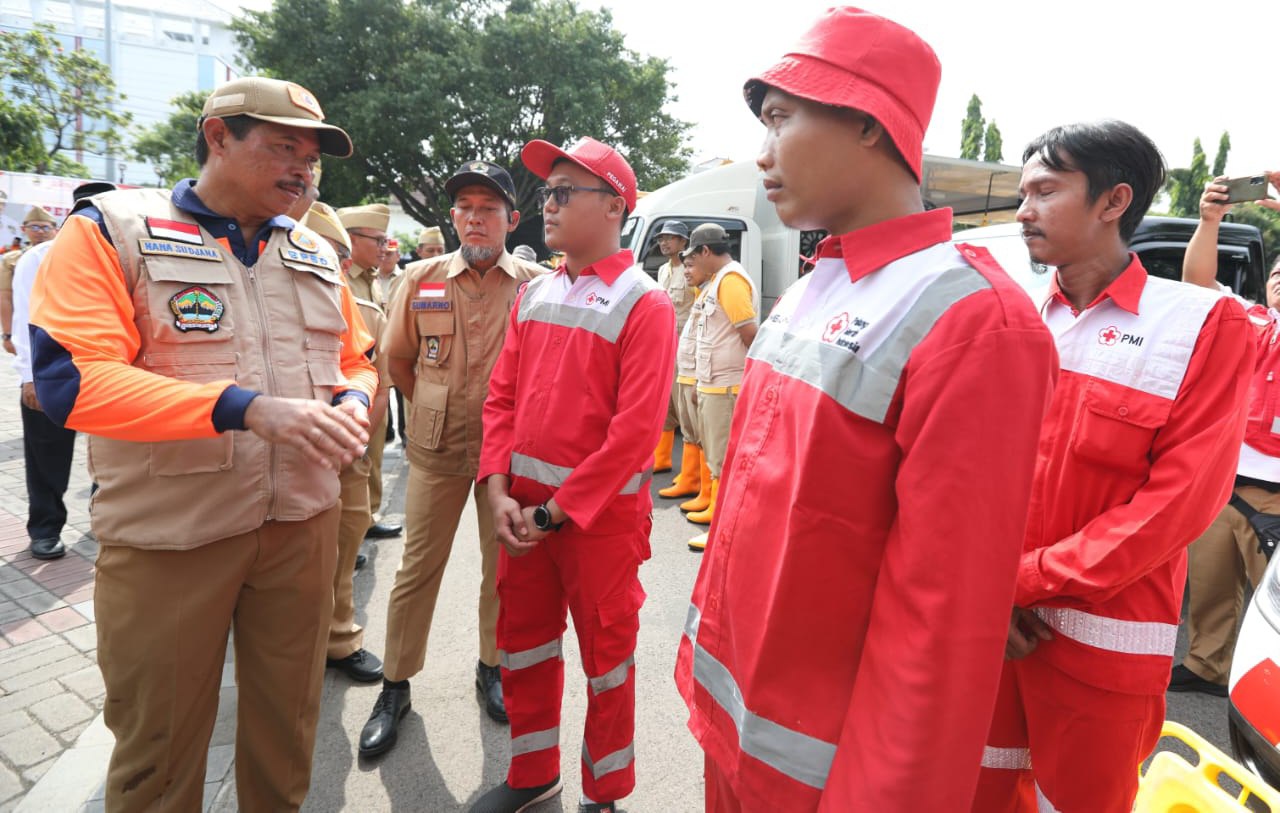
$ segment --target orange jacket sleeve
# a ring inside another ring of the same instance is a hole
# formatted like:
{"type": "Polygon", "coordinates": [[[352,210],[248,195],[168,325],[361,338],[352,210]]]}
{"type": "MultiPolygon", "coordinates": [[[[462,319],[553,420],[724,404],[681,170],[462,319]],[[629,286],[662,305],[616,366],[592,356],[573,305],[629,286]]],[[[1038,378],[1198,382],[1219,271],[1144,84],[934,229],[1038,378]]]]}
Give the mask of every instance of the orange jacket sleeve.
{"type": "Polygon", "coordinates": [[[354,297],[347,284],[344,275],[341,296],[341,307],[347,326],[342,338],[341,369],[348,382],[347,390],[340,389],[335,396],[336,402],[357,392],[365,397],[365,407],[369,405],[380,384],[379,374],[370,358],[375,349],[376,337],[371,335],[360,313],[354,297]]]}

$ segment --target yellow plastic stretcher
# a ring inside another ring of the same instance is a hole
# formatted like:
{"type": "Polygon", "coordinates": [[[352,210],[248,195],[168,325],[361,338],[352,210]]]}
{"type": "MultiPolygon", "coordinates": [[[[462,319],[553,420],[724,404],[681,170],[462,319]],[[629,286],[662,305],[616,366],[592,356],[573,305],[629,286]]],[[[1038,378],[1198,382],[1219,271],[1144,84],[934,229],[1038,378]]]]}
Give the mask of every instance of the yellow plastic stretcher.
{"type": "Polygon", "coordinates": [[[1166,720],[1160,736],[1179,739],[1199,755],[1198,764],[1192,765],[1173,751],[1158,751],[1141,777],[1134,808],[1134,813],[1237,813],[1253,809],[1245,806],[1251,797],[1264,803],[1275,813],[1280,813],[1280,792],[1184,725],[1166,720]],[[1237,796],[1223,788],[1219,780],[1225,774],[1242,788],[1237,796]]]}

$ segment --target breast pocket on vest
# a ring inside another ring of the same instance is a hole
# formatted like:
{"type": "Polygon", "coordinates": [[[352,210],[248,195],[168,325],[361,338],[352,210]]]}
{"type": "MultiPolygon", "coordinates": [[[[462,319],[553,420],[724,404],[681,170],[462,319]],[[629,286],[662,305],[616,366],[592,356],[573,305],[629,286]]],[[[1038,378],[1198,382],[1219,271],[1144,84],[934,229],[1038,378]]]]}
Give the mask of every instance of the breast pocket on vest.
{"type": "Polygon", "coordinates": [[[1150,464],[1150,451],[1157,431],[1167,423],[1172,404],[1170,400],[1142,393],[1112,391],[1092,384],[1084,393],[1082,406],[1073,429],[1071,448],[1075,456],[1090,464],[1138,474],[1146,472],[1150,464]]]}
{"type": "Polygon", "coordinates": [[[334,282],[334,278],[309,267],[285,263],[294,270],[304,272],[295,275],[295,289],[305,331],[305,360],[312,387],[312,397],[330,404],[335,388],[346,386],[347,382],[341,370],[342,338],[348,326],[342,314],[340,283],[334,282]]]}
{"type": "MultiPolygon", "coordinates": [[[[226,431],[216,437],[176,441],[156,442],[148,444],[148,469],[151,476],[173,476],[217,472],[231,469],[233,460],[234,431],[226,431]]],[[[197,383],[206,383],[235,380],[237,356],[234,352],[212,353],[147,353],[141,359],[146,368],[159,375],[197,383]]]]}
{"type": "Polygon", "coordinates": [[[428,313],[417,313],[415,317],[417,331],[420,337],[420,350],[419,357],[422,364],[429,367],[447,367],[454,337],[454,317],[452,312],[428,313]]]}
{"type": "Polygon", "coordinates": [[[219,262],[152,256],[144,256],[141,263],[147,281],[143,292],[135,297],[141,331],[152,342],[185,345],[228,342],[234,337],[237,314],[229,301],[229,289],[233,281],[230,270],[219,262]]]}

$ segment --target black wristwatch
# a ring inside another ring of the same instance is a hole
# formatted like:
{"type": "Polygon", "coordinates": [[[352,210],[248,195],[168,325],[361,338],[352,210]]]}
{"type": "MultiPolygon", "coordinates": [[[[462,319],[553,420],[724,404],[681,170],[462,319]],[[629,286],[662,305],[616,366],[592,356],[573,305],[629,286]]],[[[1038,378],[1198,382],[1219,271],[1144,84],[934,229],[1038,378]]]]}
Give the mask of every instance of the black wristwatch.
{"type": "Polygon", "coordinates": [[[553,523],[551,513],[545,503],[535,506],[532,515],[533,523],[537,529],[544,532],[557,531],[564,525],[563,521],[559,523],[553,523]]]}
{"type": "Polygon", "coordinates": [[[0,340],[8,341],[11,340],[12,336],[10,333],[0,333],[0,340]]]}

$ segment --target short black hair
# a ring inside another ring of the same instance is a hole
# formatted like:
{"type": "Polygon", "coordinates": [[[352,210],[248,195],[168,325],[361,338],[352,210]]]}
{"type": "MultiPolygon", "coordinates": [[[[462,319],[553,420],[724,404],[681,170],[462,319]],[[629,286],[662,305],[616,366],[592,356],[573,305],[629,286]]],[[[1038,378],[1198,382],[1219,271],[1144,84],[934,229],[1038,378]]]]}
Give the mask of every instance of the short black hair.
{"type": "Polygon", "coordinates": [[[1089,202],[1096,201],[1101,195],[1121,183],[1129,184],[1133,191],[1133,200],[1119,220],[1120,235],[1126,242],[1131,238],[1166,179],[1166,164],[1159,150],[1149,137],[1132,125],[1116,120],[1105,120],[1097,122],[1073,124],[1055,127],[1032,141],[1023,152],[1023,164],[1038,156],[1049,168],[1058,171],[1080,171],[1087,177],[1089,202]]]}
{"type": "MultiPolygon", "coordinates": [[[[221,118],[233,137],[237,140],[242,140],[253,128],[262,123],[261,120],[245,115],[236,115],[221,118]]],[[[203,129],[204,118],[202,118],[197,129],[197,136],[194,153],[198,166],[203,167],[207,162],[209,155],[209,149],[203,129]]]]}

